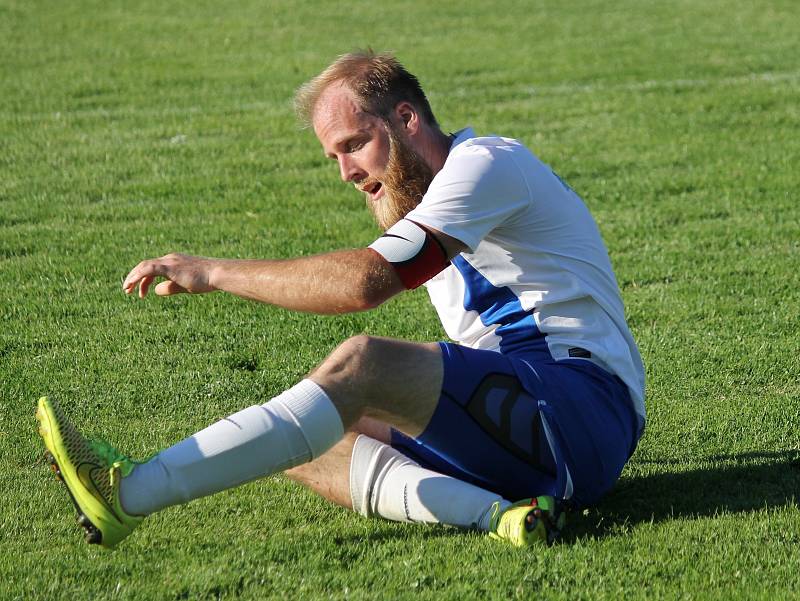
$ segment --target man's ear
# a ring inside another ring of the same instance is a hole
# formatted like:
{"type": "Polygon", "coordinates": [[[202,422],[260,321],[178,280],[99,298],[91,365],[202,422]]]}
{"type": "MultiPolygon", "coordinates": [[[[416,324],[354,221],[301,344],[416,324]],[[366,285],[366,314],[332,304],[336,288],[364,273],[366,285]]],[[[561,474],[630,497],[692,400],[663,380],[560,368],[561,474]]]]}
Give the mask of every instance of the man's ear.
{"type": "Polygon", "coordinates": [[[401,101],[396,105],[394,113],[399,125],[407,134],[412,135],[416,134],[420,126],[419,116],[414,106],[406,101],[401,101]]]}

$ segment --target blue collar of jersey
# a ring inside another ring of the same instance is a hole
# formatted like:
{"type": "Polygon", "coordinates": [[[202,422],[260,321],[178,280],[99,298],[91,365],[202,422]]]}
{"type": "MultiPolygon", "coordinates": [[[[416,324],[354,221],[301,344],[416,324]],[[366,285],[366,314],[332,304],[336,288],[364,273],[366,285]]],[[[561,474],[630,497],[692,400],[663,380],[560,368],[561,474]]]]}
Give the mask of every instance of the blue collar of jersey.
{"type": "Polygon", "coordinates": [[[472,127],[468,126],[458,131],[453,135],[454,138],[450,147],[450,151],[454,150],[456,146],[470,139],[477,137],[475,132],[472,127]]]}

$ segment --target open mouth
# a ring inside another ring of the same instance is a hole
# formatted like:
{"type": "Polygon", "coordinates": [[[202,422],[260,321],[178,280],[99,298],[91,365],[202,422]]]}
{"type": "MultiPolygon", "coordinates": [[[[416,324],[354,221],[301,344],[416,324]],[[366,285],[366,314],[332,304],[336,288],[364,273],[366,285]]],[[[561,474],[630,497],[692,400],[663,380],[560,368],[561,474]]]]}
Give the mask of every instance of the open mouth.
{"type": "Polygon", "coordinates": [[[374,201],[379,199],[383,194],[384,187],[379,181],[373,181],[375,182],[370,182],[360,188],[361,191],[365,193],[370,200],[374,201]]]}

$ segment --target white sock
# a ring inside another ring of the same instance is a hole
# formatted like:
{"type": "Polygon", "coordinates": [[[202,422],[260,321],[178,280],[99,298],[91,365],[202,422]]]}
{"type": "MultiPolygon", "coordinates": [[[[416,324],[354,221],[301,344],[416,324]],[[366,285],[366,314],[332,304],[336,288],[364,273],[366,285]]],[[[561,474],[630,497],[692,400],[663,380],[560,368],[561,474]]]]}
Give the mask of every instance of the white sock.
{"type": "Polygon", "coordinates": [[[337,410],[325,392],[313,381],[306,379],[262,406],[254,405],[225,418],[158,454],[147,462],[136,467],[130,475],[121,481],[120,500],[126,511],[136,515],[146,515],[171,505],[182,503],[305,463],[321,455],[343,437],[343,426],[337,410]]]}
{"type": "Polygon", "coordinates": [[[354,510],[366,516],[377,515],[389,520],[407,522],[440,523],[488,531],[494,503],[499,502],[501,510],[511,504],[499,495],[460,480],[425,469],[392,447],[362,435],[357,438],[354,446],[350,470],[350,490],[354,510]]]}

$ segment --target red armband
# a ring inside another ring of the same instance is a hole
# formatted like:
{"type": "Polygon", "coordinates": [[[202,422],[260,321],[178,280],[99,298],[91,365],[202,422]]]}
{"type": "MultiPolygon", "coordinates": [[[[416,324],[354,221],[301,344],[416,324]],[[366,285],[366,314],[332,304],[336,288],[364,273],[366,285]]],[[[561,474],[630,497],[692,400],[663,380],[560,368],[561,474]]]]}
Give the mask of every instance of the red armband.
{"type": "Polygon", "coordinates": [[[389,229],[369,247],[390,263],[407,289],[414,289],[445,269],[449,264],[445,249],[437,239],[427,230],[410,220],[402,219],[389,229]]]}

